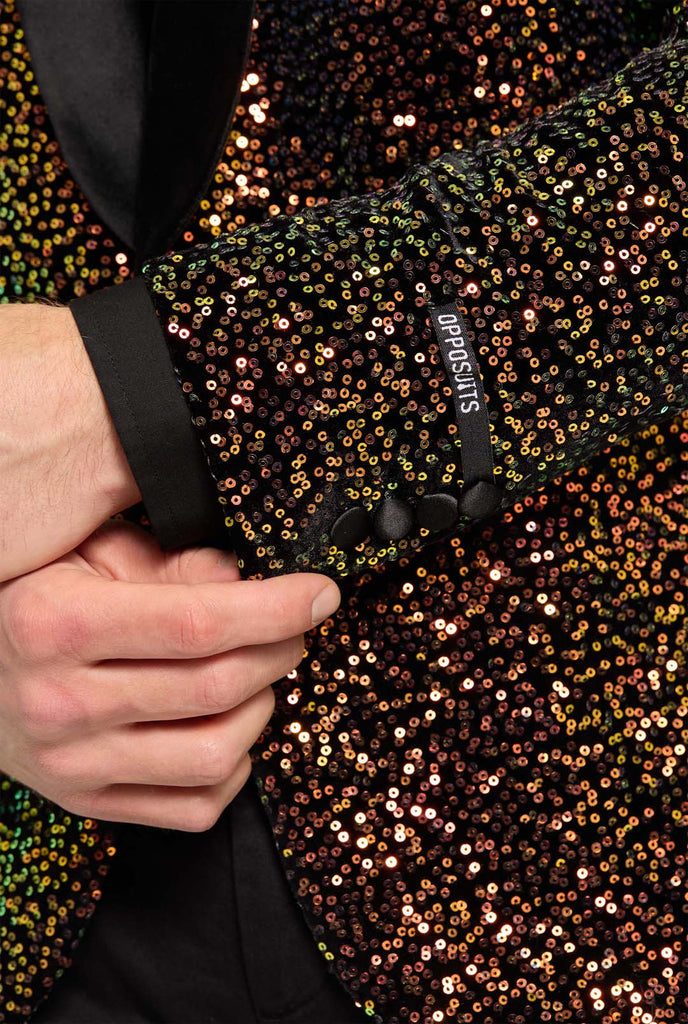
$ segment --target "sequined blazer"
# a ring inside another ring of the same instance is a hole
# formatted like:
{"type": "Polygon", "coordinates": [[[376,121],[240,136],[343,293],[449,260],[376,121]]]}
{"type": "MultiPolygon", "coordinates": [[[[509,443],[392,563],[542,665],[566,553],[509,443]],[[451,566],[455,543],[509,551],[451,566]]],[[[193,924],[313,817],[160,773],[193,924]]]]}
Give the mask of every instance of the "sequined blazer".
{"type": "MultiPolygon", "coordinates": [[[[314,569],[335,576],[344,593],[340,611],[308,635],[304,662],[278,685],[274,717],[252,751],[254,772],[289,882],[326,963],[374,1022],[686,1022],[686,683],[688,356],[685,5],[666,0],[283,0],[82,4],[69,0],[4,0],[0,5],[2,298],[52,295],[70,303],[143,497],[131,514],[167,548],[209,541],[236,550],[246,576],[314,569]]],[[[113,824],[78,818],[4,775],[0,792],[0,1021],[28,1019],[66,969],[96,907],[118,844],[113,824]]]]}

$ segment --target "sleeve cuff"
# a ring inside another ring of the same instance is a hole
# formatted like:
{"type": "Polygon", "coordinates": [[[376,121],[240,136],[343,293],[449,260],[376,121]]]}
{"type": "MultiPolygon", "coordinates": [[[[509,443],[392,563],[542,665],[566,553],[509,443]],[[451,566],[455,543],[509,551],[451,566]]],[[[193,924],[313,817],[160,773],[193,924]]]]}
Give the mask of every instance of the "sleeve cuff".
{"type": "Polygon", "coordinates": [[[100,290],[72,301],[69,307],[75,319],[139,490],[156,539],[163,550],[201,543],[217,543],[222,535],[222,516],[208,463],[192,421],[192,414],[170,358],[164,334],[144,281],[137,278],[118,286],[100,290]]]}

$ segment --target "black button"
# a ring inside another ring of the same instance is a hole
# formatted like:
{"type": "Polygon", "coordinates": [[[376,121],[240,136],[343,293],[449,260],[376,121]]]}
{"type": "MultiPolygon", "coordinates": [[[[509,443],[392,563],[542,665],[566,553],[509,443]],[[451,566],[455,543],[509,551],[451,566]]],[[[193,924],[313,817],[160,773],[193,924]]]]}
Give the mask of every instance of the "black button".
{"type": "Polygon", "coordinates": [[[420,499],[415,509],[417,522],[422,527],[432,532],[436,532],[451,527],[458,520],[458,503],[456,498],[449,494],[441,493],[427,495],[420,499]]]}
{"type": "Polygon", "coordinates": [[[370,515],[364,508],[354,507],[343,513],[335,522],[330,533],[330,537],[334,545],[341,550],[351,550],[367,538],[371,534],[372,522],[370,515]]]}
{"type": "Polygon", "coordinates": [[[503,494],[501,490],[493,484],[486,481],[480,481],[468,487],[462,494],[458,503],[460,513],[474,519],[480,519],[491,515],[497,511],[501,506],[503,494]]]}
{"type": "Polygon", "coordinates": [[[377,511],[374,522],[375,532],[378,537],[385,540],[397,540],[407,535],[413,524],[413,511],[409,504],[399,498],[389,498],[384,501],[377,511]]]}

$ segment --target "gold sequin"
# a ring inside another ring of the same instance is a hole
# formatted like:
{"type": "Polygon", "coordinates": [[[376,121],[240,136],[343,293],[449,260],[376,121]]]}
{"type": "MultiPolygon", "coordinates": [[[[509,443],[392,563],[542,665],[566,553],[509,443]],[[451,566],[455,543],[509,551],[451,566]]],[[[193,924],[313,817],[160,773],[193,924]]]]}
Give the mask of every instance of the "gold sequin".
{"type": "MultiPolygon", "coordinates": [[[[261,1],[234,125],[208,191],[176,251],[145,268],[218,488],[218,496],[247,572],[268,575],[289,568],[319,568],[339,577],[345,597],[338,613],[308,635],[305,661],[277,686],[277,712],[251,754],[288,879],[323,956],[375,1024],[575,1024],[678,1024],[686,1019],[686,595],[688,591],[688,416],[685,412],[685,172],[686,48],[683,15],[670,5],[592,0],[345,0],[261,1]],[[488,396],[497,474],[513,506],[498,520],[431,538],[420,530],[396,542],[365,542],[349,555],[328,544],[329,525],[341,509],[460,488],[461,465],[446,378],[427,317],[427,304],[456,298],[472,330],[488,396]]],[[[45,118],[13,6],[5,2],[1,23],[0,95],[6,114],[2,223],[6,295],[73,294],[127,277],[127,253],[97,224],[66,170],[45,118]],[[22,141],[27,130],[41,156],[28,174],[22,141]]],[[[64,967],[95,905],[115,844],[107,833],[5,779],[0,854],[7,903],[0,927],[3,961],[0,1019],[27,1012],[64,967]]]]}

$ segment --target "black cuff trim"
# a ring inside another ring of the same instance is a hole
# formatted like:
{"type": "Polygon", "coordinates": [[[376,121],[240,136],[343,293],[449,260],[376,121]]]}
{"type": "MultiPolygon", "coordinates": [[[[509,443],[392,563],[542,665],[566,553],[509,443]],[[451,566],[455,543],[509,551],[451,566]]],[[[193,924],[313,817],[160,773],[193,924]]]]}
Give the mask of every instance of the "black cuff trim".
{"type": "Polygon", "coordinates": [[[221,536],[222,518],[213,481],[200,439],[193,424],[191,410],[177,379],[160,322],[144,281],[137,277],[121,285],[100,290],[72,301],[69,306],[74,316],[146,509],[155,537],[163,550],[196,544],[217,542],[221,536]]]}

